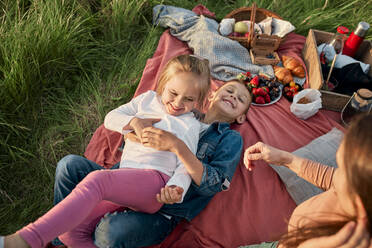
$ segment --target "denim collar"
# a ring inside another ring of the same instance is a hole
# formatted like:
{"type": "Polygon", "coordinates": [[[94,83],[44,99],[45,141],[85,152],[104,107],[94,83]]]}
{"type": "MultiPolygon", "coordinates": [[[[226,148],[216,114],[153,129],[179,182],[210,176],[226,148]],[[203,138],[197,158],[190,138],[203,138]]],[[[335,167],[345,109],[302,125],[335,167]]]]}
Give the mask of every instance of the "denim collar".
{"type": "Polygon", "coordinates": [[[221,134],[225,131],[227,130],[225,129],[230,129],[230,124],[225,122],[215,122],[212,124],[219,133],[220,134],[221,134]]]}

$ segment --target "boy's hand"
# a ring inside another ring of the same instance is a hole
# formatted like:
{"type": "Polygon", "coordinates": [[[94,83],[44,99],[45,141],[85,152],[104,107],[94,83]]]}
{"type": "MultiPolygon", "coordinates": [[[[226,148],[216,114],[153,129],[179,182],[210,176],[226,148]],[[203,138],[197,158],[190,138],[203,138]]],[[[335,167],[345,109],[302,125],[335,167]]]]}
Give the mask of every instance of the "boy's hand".
{"type": "Polygon", "coordinates": [[[124,135],[124,140],[130,139],[129,140],[134,142],[141,143],[141,141],[138,137],[134,132],[131,132],[124,135]]]}
{"type": "Polygon", "coordinates": [[[156,195],[157,201],[161,203],[167,204],[171,204],[176,203],[181,201],[183,192],[184,191],[183,188],[180,187],[175,185],[170,185],[172,186],[166,186],[161,189],[160,193],[156,195]]]}
{"type": "Polygon", "coordinates": [[[156,118],[149,118],[143,119],[136,117],[134,117],[130,122],[129,124],[130,126],[135,132],[137,136],[141,141],[142,139],[142,137],[143,129],[147,127],[152,127],[153,124],[160,121],[162,119],[156,118]]]}
{"type": "Polygon", "coordinates": [[[164,151],[169,151],[174,152],[176,145],[179,140],[176,136],[169,132],[153,127],[147,127],[143,129],[142,137],[141,141],[143,145],[147,147],[151,147],[157,150],[164,151]]]}

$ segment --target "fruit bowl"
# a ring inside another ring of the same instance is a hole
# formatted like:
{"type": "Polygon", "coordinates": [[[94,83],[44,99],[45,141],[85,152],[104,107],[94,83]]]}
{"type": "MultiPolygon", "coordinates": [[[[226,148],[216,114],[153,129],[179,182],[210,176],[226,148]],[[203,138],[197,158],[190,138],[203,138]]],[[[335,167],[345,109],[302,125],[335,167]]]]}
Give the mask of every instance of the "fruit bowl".
{"type": "Polygon", "coordinates": [[[290,82],[290,83],[285,84],[282,91],[283,95],[288,101],[292,102],[293,100],[293,96],[303,89],[303,87],[301,85],[294,82],[290,82]]]}
{"type": "Polygon", "coordinates": [[[274,79],[270,79],[264,76],[258,75],[252,78],[250,73],[248,72],[246,73],[241,73],[238,77],[239,80],[244,81],[252,94],[252,105],[259,106],[268,106],[273,104],[277,102],[281,98],[282,94],[282,89],[283,85],[274,79]]]}
{"type": "Polygon", "coordinates": [[[282,95],[282,89],[281,91],[282,86],[279,86],[280,88],[279,92],[277,97],[273,98],[269,103],[256,103],[253,101],[252,100],[252,105],[257,106],[262,106],[260,107],[272,105],[273,104],[280,100],[280,99],[282,95]]]}

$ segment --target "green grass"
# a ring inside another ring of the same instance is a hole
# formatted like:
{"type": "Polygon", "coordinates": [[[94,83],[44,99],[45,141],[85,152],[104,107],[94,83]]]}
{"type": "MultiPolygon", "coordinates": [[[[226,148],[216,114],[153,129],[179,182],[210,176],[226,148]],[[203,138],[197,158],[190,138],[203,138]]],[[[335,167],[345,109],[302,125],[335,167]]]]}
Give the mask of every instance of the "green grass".
{"type": "MultiPolygon", "coordinates": [[[[39,216],[52,206],[52,196],[55,166],[59,159],[70,153],[83,155],[84,150],[96,128],[101,124],[106,113],[110,110],[126,102],[132,97],[140,78],[147,59],[151,57],[155,50],[160,36],[164,30],[152,26],[152,7],[160,3],[191,9],[196,5],[196,1],[114,0],[3,0],[0,5],[0,234],[12,233],[39,216]]],[[[283,0],[263,0],[256,1],[259,7],[270,9],[291,22],[297,27],[296,32],[306,36],[309,28],[334,32],[338,25],[344,25],[352,29],[362,20],[372,23],[372,1],[359,0],[349,1],[334,1],[306,0],[289,1],[283,0]]],[[[239,7],[251,5],[252,1],[212,0],[199,1],[217,14],[217,19],[221,19],[232,10],[239,7]]],[[[372,30],[366,38],[372,39],[372,30]]]]}

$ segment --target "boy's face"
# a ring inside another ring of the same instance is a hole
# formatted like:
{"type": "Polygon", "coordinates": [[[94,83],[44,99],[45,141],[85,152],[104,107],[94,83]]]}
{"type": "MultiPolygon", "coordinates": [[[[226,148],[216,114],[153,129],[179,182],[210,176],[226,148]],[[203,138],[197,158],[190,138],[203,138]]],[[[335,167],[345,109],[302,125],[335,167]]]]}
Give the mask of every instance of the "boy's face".
{"type": "Polygon", "coordinates": [[[222,86],[215,92],[210,101],[210,104],[217,108],[223,114],[228,118],[235,119],[242,115],[246,116],[245,115],[248,107],[251,102],[251,96],[246,86],[240,83],[234,81],[228,82],[222,86]]]}
{"type": "Polygon", "coordinates": [[[186,72],[182,72],[175,75],[167,82],[162,93],[161,98],[162,103],[163,103],[168,114],[176,116],[186,113],[190,112],[196,105],[198,101],[200,92],[196,82],[201,79],[192,73],[186,72]]]}

